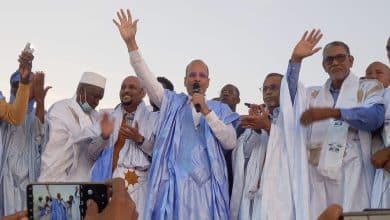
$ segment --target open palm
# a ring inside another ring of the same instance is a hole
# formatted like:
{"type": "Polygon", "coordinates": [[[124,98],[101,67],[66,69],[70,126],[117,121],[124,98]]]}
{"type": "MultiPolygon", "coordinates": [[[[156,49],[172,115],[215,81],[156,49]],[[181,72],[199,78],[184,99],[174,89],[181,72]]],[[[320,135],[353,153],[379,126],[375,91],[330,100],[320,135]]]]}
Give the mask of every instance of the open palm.
{"type": "Polygon", "coordinates": [[[129,42],[131,40],[135,39],[135,37],[137,29],[137,25],[138,19],[133,22],[132,19],[132,17],[129,9],[126,10],[126,15],[123,9],[121,9],[121,10],[117,12],[117,15],[119,22],[114,19],[113,20],[113,21],[118,28],[119,32],[120,32],[121,36],[125,42],[129,42]]]}
{"type": "Polygon", "coordinates": [[[313,54],[317,52],[322,48],[320,47],[316,47],[316,46],[322,37],[322,34],[320,30],[317,30],[313,29],[308,36],[308,31],[306,31],[300,40],[294,48],[292,57],[298,60],[302,60],[302,59],[312,55],[313,54]]]}

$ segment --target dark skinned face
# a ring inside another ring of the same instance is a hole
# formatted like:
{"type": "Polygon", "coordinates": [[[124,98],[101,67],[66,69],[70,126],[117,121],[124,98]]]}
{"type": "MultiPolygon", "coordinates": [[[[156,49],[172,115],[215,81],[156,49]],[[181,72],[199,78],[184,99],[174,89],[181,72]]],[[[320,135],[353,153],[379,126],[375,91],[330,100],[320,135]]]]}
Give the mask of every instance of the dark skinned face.
{"type": "Polygon", "coordinates": [[[270,76],[264,81],[262,89],[263,96],[263,100],[266,106],[272,114],[273,109],[279,107],[279,106],[280,87],[282,78],[279,76],[270,76]]]}
{"type": "Polygon", "coordinates": [[[352,56],[348,54],[345,48],[341,46],[332,46],[328,48],[327,48],[325,52],[324,53],[323,62],[323,66],[324,70],[328,73],[331,80],[334,81],[343,81],[348,75],[353,64],[354,60],[352,56]]]}
{"type": "Polygon", "coordinates": [[[103,98],[104,94],[104,89],[96,86],[85,84],[83,84],[79,90],[77,96],[78,102],[80,103],[87,101],[90,106],[94,109],[98,106],[100,100],[103,98]]]}
{"type": "Polygon", "coordinates": [[[226,104],[233,110],[240,101],[240,99],[238,95],[237,88],[234,86],[229,84],[223,87],[220,94],[219,101],[220,101],[226,104]]]}
{"type": "Polygon", "coordinates": [[[141,85],[140,81],[136,77],[130,76],[125,79],[122,83],[120,91],[120,97],[121,103],[125,106],[129,106],[134,107],[138,106],[144,97],[145,96],[145,92],[141,85]]]}
{"type": "Polygon", "coordinates": [[[376,79],[382,83],[384,87],[388,87],[390,84],[390,69],[384,64],[379,62],[375,62],[371,64],[370,64],[366,70],[366,78],[369,79],[376,79]]]}
{"type": "Polygon", "coordinates": [[[200,93],[204,95],[209,85],[209,77],[207,68],[205,64],[199,61],[196,62],[193,62],[190,66],[188,71],[184,80],[184,84],[187,90],[188,94],[192,95],[193,91],[193,85],[195,82],[199,83],[200,87],[200,93]]]}

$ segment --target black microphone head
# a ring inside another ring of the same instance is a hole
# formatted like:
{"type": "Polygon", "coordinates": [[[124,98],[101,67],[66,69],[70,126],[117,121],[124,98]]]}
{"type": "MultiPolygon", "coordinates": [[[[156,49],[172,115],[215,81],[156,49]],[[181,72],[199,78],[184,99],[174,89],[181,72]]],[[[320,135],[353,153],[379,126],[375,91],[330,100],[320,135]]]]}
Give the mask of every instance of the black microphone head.
{"type": "Polygon", "coordinates": [[[200,93],[200,86],[198,82],[195,82],[192,86],[193,93],[200,93]]]}

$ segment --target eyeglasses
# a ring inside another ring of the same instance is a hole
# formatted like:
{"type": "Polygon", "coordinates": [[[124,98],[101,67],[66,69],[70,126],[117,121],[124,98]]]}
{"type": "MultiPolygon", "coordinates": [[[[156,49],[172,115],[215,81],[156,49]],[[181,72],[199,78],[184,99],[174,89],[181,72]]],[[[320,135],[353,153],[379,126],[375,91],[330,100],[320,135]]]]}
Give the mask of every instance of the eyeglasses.
{"type": "Polygon", "coordinates": [[[207,74],[203,72],[190,72],[188,75],[189,78],[194,78],[198,76],[200,77],[198,78],[208,78],[208,74],[207,74]]]}
{"type": "Polygon", "coordinates": [[[259,88],[260,92],[265,93],[268,91],[273,92],[273,91],[277,91],[280,87],[280,86],[276,84],[272,84],[268,86],[264,86],[259,88]]]}
{"type": "Polygon", "coordinates": [[[326,56],[323,60],[323,62],[327,65],[331,65],[335,59],[338,63],[340,63],[344,62],[349,55],[343,54],[338,54],[335,56],[326,56]]]}

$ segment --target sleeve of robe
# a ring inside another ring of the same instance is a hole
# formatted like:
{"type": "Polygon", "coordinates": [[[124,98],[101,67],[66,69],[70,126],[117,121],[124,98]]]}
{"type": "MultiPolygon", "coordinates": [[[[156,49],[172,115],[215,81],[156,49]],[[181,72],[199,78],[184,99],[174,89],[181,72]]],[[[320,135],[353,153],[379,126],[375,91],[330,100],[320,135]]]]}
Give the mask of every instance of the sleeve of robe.
{"type": "Polygon", "coordinates": [[[57,111],[53,109],[56,113],[52,114],[49,113],[49,138],[44,151],[42,155],[41,162],[41,174],[39,178],[39,182],[46,181],[65,181],[67,176],[66,172],[69,171],[73,163],[73,148],[72,146],[74,142],[72,135],[72,133],[68,128],[64,122],[63,118],[64,116],[60,114],[61,111],[57,111]]]}
{"type": "Polygon", "coordinates": [[[26,85],[21,83],[19,83],[19,88],[16,95],[16,98],[13,104],[8,104],[4,99],[0,99],[0,119],[3,120],[7,121],[8,123],[16,125],[20,125],[23,121],[25,117],[27,111],[29,95],[30,85],[26,85]]]}
{"type": "Polygon", "coordinates": [[[216,114],[212,111],[210,113],[205,116],[207,122],[224,149],[229,150],[233,149],[236,145],[237,143],[236,132],[232,124],[232,123],[225,124],[224,122],[220,120],[216,114]]]}
{"type": "Polygon", "coordinates": [[[137,50],[129,53],[130,57],[130,62],[136,74],[140,79],[142,83],[145,87],[148,95],[151,101],[157,105],[159,107],[161,107],[162,100],[164,95],[164,90],[162,86],[157,80],[154,74],[151,72],[146,63],[142,57],[140,52],[137,50]]]}

